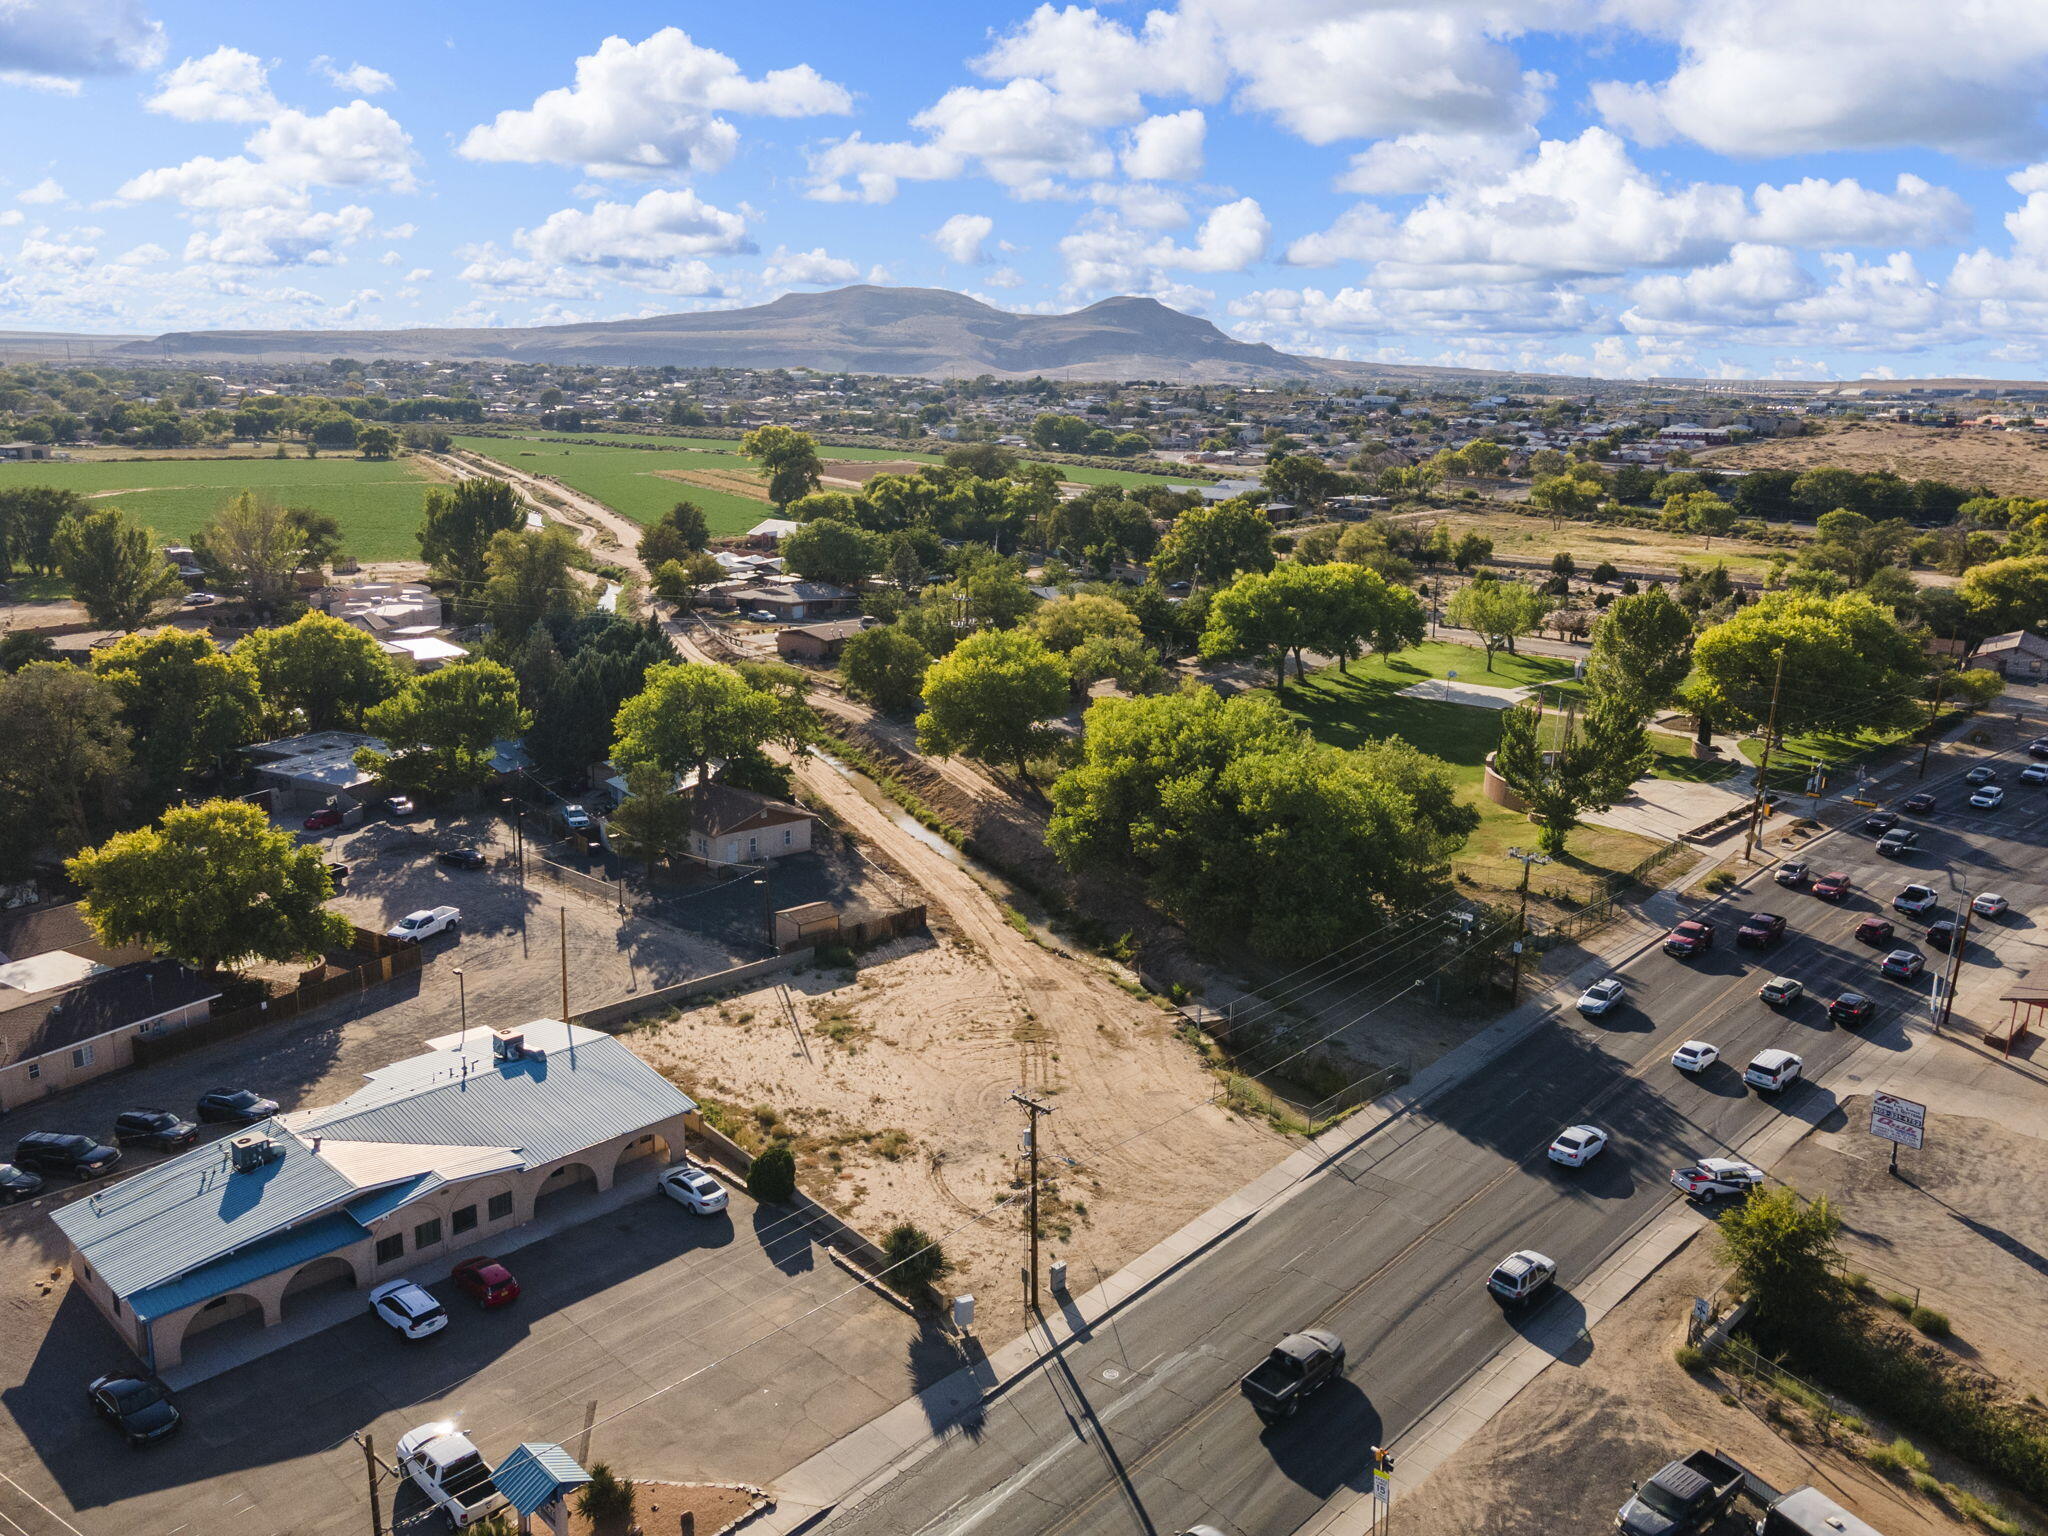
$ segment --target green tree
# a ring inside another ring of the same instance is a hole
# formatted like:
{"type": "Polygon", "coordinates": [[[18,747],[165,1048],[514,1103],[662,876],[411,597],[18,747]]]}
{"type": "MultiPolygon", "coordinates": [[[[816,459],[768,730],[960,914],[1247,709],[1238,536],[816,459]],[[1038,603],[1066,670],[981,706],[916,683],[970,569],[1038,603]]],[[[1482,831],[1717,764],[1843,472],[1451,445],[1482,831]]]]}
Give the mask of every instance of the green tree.
{"type": "Polygon", "coordinates": [[[399,444],[397,434],[390,428],[379,425],[370,425],[361,429],[357,436],[356,445],[363,458],[373,460],[389,460],[399,444]]]}
{"type": "Polygon", "coordinates": [[[1674,697],[1692,668],[1693,620],[1660,585],[1645,592],[1616,598],[1594,629],[1586,679],[1597,694],[1624,700],[1639,720],[1646,720],[1674,697]]]}
{"type": "Polygon", "coordinates": [[[1507,449],[1502,445],[1487,439],[1476,439],[1463,446],[1459,453],[1468,474],[1483,477],[1491,477],[1499,474],[1506,461],[1507,449]]]}
{"type": "Polygon", "coordinates": [[[1283,956],[1324,952],[1444,889],[1450,855],[1477,824],[1478,812],[1459,804],[1447,766],[1396,740],[1376,741],[1353,753],[1314,744],[1269,696],[1247,694],[1224,700],[1207,688],[1189,687],[1168,696],[1099,700],[1088,709],[1082,760],[1054,782],[1047,844],[1070,869],[1141,873],[1154,900],[1205,943],[1249,941],[1262,952],[1283,956]]]}
{"type": "Polygon", "coordinates": [[[2031,555],[1987,562],[1965,573],[1960,585],[1960,594],[1983,630],[1991,634],[2021,629],[2048,630],[2048,555],[2031,555]]]}
{"type": "Polygon", "coordinates": [[[1653,755],[1641,719],[1624,699],[1599,696],[1544,749],[1541,707],[1527,701],[1503,712],[1494,768],[1541,825],[1541,849],[1555,858],[1565,854],[1568,838],[1586,810],[1604,810],[1629,793],[1631,785],[1647,771],[1653,755]]]}
{"type": "Polygon", "coordinates": [[[823,468],[815,440],[808,434],[782,425],[769,425],[750,430],[740,441],[739,454],[758,461],[767,477],[768,498],[780,509],[787,509],[793,502],[820,489],[823,468]]]}
{"type": "Polygon", "coordinates": [[[32,662],[57,660],[56,646],[50,636],[23,630],[16,630],[0,635],[0,673],[12,674],[32,662]]]}
{"type": "Polygon", "coordinates": [[[686,559],[690,554],[707,550],[710,536],[707,519],[702,509],[690,500],[676,502],[659,520],[645,528],[638,545],[638,557],[649,573],[668,561],[686,559]]]}
{"type": "Polygon", "coordinates": [[[0,488],[0,580],[12,580],[15,561],[44,576],[54,573],[60,565],[54,547],[55,532],[68,517],[85,517],[93,508],[78,492],[50,486],[23,485],[0,488]]]}
{"type": "Polygon", "coordinates": [[[708,553],[697,551],[663,563],[653,571],[655,589],[658,594],[687,607],[694,605],[697,594],[704,588],[728,578],[729,573],[708,553]]]}
{"type": "Polygon", "coordinates": [[[964,753],[989,761],[1009,762],[1024,777],[1029,756],[1050,741],[1044,722],[1065,712],[1069,670],[1036,637],[1017,632],[993,632],[971,636],[928,668],[922,690],[925,709],[917,718],[919,750],[943,756],[964,753]]]}
{"type": "Polygon", "coordinates": [[[520,737],[532,721],[519,704],[518,680],[511,670],[493,661],[467,661],[411,678],[398,693],[366,711],[365,727],[388,745],[388,752],[362,747],[355,755],[356,764],[399,792],[431,799],[481,788],[491,780],[494,742],[520,737]]]}
{"type": "Polygon", "coordinates": [[[213,582],[246,597],[263,613],[274,613],[293,595],[293,579],[305,552],[304,530],[295,515],[276,504],[260,500],[252,493],[244,490],[218,510],[195,538],[195,554],[213,582]]]}
{"type": "Polygon", "coordinates": [[[1183,511],[1159,547],[1154,567],[1168,574],[1185,575],[1204,585],[1220,585],[1241,571],[1264,572],[1275,566],[1271,525],[1263,511],[1239,497],[1183,511]]]}
{"type": "Polygon", "coordinates": [[[1536,628],[1547,609],[1542,594],[1517,581],[1473,581],[1453,596],[1445,611],[1451,626],[1472,631],[1479,637],[1486,653],[1486,670],[1493,670],[1493,654],[1503,649],[1515,655],[1514,640],[1536,628]]]}
{"type": "Polygon", "coordinates": [[[1468,571],[1491,560],[1494,542],[1488,537],[1475,531],[1468,530],[1457,538],[1449,553],[1450,562],[1460,571],[1468,571]]]}
{"type": "Polygon", "coordinates": [[[481,475],[456,482],[452,487],[431,487],[425,494],[419,540],[422,555],[437,576],[456,584],[458,607],[473,608],[479,602],[491,540],[500,533],[525,527],[525,508],[516,490],[507,481],[481,475]]]}
{"type": "Polygon", "coordinates": [[[753,1160],[748,1172],[747,1184],[749,1194],[758,1202],[769,1204],[784,1204],[790,1201],[796,1192],[796,1165],[793,1151],[785,1144],[778,1143],[767,1148],[753,1160]]]}
{"type": "Polygon", "coordinates": [[[91,670],[104,680],[119,701],[122,721],[136,744],[138,765],[152,797],[168,800],[197,768],[219,764],[231,751],[256,739],[262,713],[256,675],[250,664],[222,652],[205,634],[166,628],[148,635],[132,635],[91,655],[91,670]]]}
{"type": "Polygon", "coordinates": [[[1139,622],[1129,608],[1113,597],[1089,592],[1047,600],[1031,613],[1025,627],[1052,651],[1062,655],[1072,653],[1091,638],[1121,636],[1140,638],[1139,622]]]}
{"type": "Polygon", "coordinates": [[[842,647],[839,666],[847,690],[891,714],[907,714],[918,706],[925,673],[934,661],[931,654],[918,640],[898,627],[883,625],[849,636],[842,647]]]}
{"type": "Polygon", "coordinates": [[[1338,657],[1340,670],[1348,670],[1348,664],[1368,644],[1377,656],[1390,657],[1423,639],[1426,623],[1419,597],[1404,585],[1398,585],[1371,566],[1341,562],[1316,571],[1314,579],[1322,597],[1314,609],[1315,622],[1310,643],[1315,650],[1338,657]]]}
{"type": "Polygon", "coordinates": [[[30,662],[0,680],[0,800],[0,870],[14,877],[26,873],[45,848],[65,855],[119,827],[137,786],[129,730],[120,720],[120,699],[104,680],[66,663],[30,662]]]}
{"type": "Polygon", "coordinates": [[[1576,518],[1588,516],[1598,509],[1602,496],[1602,487],[1598,484],[1571,474],[1558,474],[1539,477],[1533,481],[1529,498],[1530,505],[1557,518],[1576,518]]]}
{"type": "Polygon", "coordinates": [[[570,618],[592,607],[592,597],[571,572],[579,549],[572,535],[557,525],[538,531],[522,529],[498,533],[491,541],[486,554],[483,605],[495,632],[509,648],[523,646],[530,631],[544,620],[570,618]]]}
{"type": "Polygon", "coordinates": [[[325,613],[308,612],[289,625],[257,630],[238,644],[233,655],[253,669],[264,705],[280,735],[297,727],[311,732],[360,723],[364,711],[395,694],[404,678],[372,635],[325,613]]]}
{"type": "Polygon", "coordinates": [[[676,793],[673,774],[653,762],[635,763],[625,774],[627,794],[609,819],[611,833],[623,851],[644,859],[650,872],[661,859],[688,852],[693,819],[690,801],[676,793]]]}
{"type": "Polygon", "coordinates": [[[783,713],[777,699],[752,687],[729,668],[698,663],[663,662],[648,669],[641,692],[625,701],[616,712],[613,760],[623,769],[645,761],[698,782],[708,780],[710,762],[755,751],[784,727],[783,713]]]}
{"type": "Polygon", "coordinates": [[[297,568],[318,570],[339,562],[345,552],[345,540],[339,520],[334,516],[309,509],[297,508],[287,512],[298,547],[297,568]]]}
{"type": "Polygon", "coordinates": [[[804,523],[782,539],[777,547],[789,570],[803,578],[856,589],[882,567],[885,551],[880,539],[857,527],[831,518],[820,518],[804,523]]]}
{"type": "Polygon", "coordinates": [[[1345,482],[1343,477],[1312,455],[1297,454],[1283,456],[1267,464],[1263,474],[1263,486],[1273,498],[1310,511],[1318,509],[1331,497],[1341,490],[1345,482]]]}
{"type": "Polygon", "coordinates": [[[132,632],[150,621],[160,608],[182,590],[177,574],[165,561],[150,530],[133,522],[117,509],[107,508],[63,519],[52,539],[52,553],[73,593],[95,624],[132,632]]]}
{"type": "Polygon", "coordinates": [[[1084,452],[1090,427],[1082,417],[1065,414],[1044,413],[1035,418],[1027,432],[1033,445],[1041,449],[1078,453],[1084,452]]]}
{"type": "Polygon", "coordinates": [[[1254,656],[1273,668],[1275,689],[1285,690],[1287,657],[1294,657],[1297,675],[1305,675],[1300,652],[1325,630],[1323,610],[1328,600],[1328,587],[1319,578],[1331,568],[1286,564],[1266,573],[1248,573],[1213,595],[1199,651],[1205,661],[1254,656]]]}
{"type": "Polygon", "coordinates": [[[1756,1326],[1774,1345],[1790,1344],[1832,1317],[1846,1300],[1846,1285],[1840,1275],[1839,1220],[1825,1195],[1808,1202],[1787,1185],[1751,1192],[1740,1206],[1722,1216],[1717,1226],[1720,1256],[1733,1270],[1751,1304],[1756,1326]]]}
{"type": "Polygon", "coordinates": [[[1906,557],[1916,537],[1910,524],[1903,518],[1875,520],[1856,511],[1836,510],[1824,514],[1817,520],[1814,537],[1800,553],[1799,564],[1802,569],[1835,572],[1851,587],[1864,587],[1886,570],[1895,570],[1906,557]]]}
{"type": "Polygon", "coordinates": [[[333,890],[320,849],[300,846],[291,833],[273,827],[260,807],[241,801],[217,800],[169,809],[155,826],[119,834],[67,861],[67,871],[84,892],[82,912],[100,940],[112,948],[141,943],[206,973],[253,960],[297,962],[347,945],[352,929],[346,918],[324,907],[333,890]]]}
{"type": "Polygon", "coordinates": [[[1694,646],[1694,677],[1688,689],[1715,719],[1760,729],[1771,715],[1771,701],[1783,659],[1775,723],[1781,736],[1820,730],[1903,723],[1916,715],[1912,703],[1929,668],[1925,654],[1890,611],[1857,592],[1830,597],[1790,592],[1769,593],[1699,635],[1694,646]]]}

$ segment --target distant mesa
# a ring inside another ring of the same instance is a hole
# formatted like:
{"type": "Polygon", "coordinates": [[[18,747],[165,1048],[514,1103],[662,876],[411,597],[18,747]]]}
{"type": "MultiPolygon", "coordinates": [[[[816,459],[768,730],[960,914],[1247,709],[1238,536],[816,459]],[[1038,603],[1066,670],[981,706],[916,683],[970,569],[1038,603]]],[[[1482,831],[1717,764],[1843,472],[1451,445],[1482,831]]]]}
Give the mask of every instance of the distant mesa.
{"type": "Polygon", "coordinates": [[[1267,345],[1235,341],[1209,322],[1143,297],[1112,297],[1065,315],[1017,315],[949,290],[860,285],[819,293],[791,293],[764,305],[739,309],[527,328],[371,330],[183,331],[152,338],[36,337],[29,333],[0,333],[0,356],[124,360],[321,362],[338,354],[398,360],[466,360],[631,366],[778,368],[936,377],[1043,376],[1074,380],[1156,379],[1179,382],[1243,383],[1469,373],[1465,370],[1371,366],[1285,354],[1267,345]]]}

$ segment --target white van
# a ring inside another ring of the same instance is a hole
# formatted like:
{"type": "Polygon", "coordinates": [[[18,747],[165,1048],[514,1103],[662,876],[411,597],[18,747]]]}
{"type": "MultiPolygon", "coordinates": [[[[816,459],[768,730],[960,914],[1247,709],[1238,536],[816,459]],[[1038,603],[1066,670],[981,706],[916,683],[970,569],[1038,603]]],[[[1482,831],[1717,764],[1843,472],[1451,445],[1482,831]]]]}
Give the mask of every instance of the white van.
{"type": "Polygon", "coordinates": [[[1744,1073],[1745,1082],[1763,1092],[1776,1092],[1785,1088],[1799,1077],[1804,1062],[1798,1055],[1779,1049],[1771,1049],[1758,1053],[1744,1073]]]}

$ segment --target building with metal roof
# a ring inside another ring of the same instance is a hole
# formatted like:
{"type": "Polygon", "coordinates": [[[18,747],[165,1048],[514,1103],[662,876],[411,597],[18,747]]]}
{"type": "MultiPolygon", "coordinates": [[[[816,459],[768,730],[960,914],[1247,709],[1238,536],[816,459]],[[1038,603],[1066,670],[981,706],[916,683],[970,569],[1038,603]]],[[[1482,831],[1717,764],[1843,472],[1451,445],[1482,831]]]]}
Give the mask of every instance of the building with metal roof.
{"type": "Polygon", "coordinates": [[[214,1327],[274,1325],[313,1292],[368,1288],[417,1264],[443,1270],[564,1201],[611,1187],[621,1167],[644,1157],[666,1163],[680,1153],[695,1103],[610,1036],[555,1020],[538,1020],[514,1030],[474,1030],[429,1041],[424,1053],[370,1073],[363,1088],[336,1104],[284,1113],[225,1141],[194,1149],[67,1204],[51,1214],[70,1246],[73,1275],[119,1334],[153,1370],[179,1364],[189,1339],[214,1327]]]}
{"type": "Polygon", "coordinates": [[[525,1520],[566,1497],[569,1491],[589,1484],[593,1478],[561,1446],[551,1443],[523,1442],[492,1472],[492,1480],[514,1510],[525,1520]]]}

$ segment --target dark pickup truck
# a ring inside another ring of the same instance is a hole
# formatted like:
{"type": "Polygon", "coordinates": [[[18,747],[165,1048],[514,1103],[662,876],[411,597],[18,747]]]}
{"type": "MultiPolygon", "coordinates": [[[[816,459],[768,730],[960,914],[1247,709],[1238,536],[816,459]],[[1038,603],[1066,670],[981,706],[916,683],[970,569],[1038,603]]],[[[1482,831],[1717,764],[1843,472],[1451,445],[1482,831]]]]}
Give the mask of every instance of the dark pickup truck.
{"type": "Polygon", "coordinates": [[[1616,1528],[1628,1536],[1674,1536],[1703,1529],[1726,1513],[1744,1486],[1745,1472],[1739,1465],[1715,1452],[1699,1450],[1680,1461],[1669,1462],[1647,1482],[1639,1484],[1616,1516],[1616,1528]]]}
{"type": "Polygon", "coordinates": [[[1241,1389],[1261,1419],[1269,1421],[1292,1416],[1298,1410],[1301,1400],[1341,1376],[1345,1362],[1345,1347],[1339,1338],[1329,1331],[1317,1329],[1289,1335],[1277,1344],[1266,1359],[1241,1379],[1241,1389]]]}

